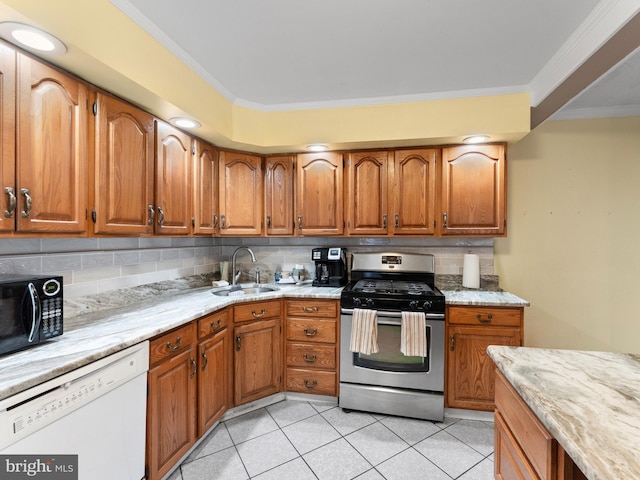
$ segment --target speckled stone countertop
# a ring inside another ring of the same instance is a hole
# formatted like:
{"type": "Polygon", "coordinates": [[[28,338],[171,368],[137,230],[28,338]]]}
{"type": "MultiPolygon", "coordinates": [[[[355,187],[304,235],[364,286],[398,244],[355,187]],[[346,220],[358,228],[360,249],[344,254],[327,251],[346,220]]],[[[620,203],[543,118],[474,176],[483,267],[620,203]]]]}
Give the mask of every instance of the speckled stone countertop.
{"type": "Polygon", "coordinates": [[[530,305],[529,302],[511,293],[499,289],[498,276],[488,275],[480,276],[480,289],[470,289],[462,286],[462,275],[436,275],[435,283],[445,296],[447,305],[493,306],[522,307],[530,305]]]}
{"type": "MultiPolygon", "coordinates": [[[[125,289],[73,299],[66,299],[64,303],[64,334],[33,348],[0,357],[0,400],[31,387],[128,347],[156,336],[198,318],[235,303],[280,298],[314,298],[339,299],[342,288],[302,286],[277,285],[279,291],[235,297],[220,297],[211,294],[212,275],[199,275],[191,277],[125,289]]],[[[460,286],[461,276],[444,276],[439,279],[447,304],[472,305],[523,306],[529,303],[516,296],[500,290],[484,280],[480,286],[491,291],[465,289],[460,286]]]]}
{"type": "Polygon", "coordinates": [[[521,347],[489,346],[488,354],[527,404],[587,477],[591,480],[640,479],[640,458],[638,454],[638,444],[640,437],[640,355],[602,352],[544,349],[521,347]]]}

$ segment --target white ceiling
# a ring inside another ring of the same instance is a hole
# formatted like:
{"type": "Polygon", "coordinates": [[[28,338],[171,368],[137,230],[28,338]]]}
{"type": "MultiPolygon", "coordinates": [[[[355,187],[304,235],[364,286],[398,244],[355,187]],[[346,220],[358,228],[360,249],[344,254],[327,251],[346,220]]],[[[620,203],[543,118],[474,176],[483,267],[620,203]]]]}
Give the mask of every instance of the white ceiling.
{"type": "MultiPolygon", "coordinates": [[[[437,99],[519,92],[530,92],[533,107],[608,39],[630,14],[640,12],[640,0],[485,0],[481,1],[453,0],[192,0],[185,2],[146,0],[110,0],[232,102],[267,111],[315,107],[437,99]]],[[[639,78],[640,55],[634,55],[634,61],[610,74],[608,79],[579,98],[571,108],[585,112],[596,107],[640,105],[639,78]]]]}

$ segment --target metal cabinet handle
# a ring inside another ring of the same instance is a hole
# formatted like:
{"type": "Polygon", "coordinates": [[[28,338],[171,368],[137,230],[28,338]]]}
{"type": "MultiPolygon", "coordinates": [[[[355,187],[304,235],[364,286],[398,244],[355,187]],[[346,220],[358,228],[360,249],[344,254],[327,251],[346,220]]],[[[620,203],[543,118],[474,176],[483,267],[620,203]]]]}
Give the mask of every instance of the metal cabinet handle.
{"type": "Polygon", "coordinates": [[[159,215],[158,216],[158,225],[162,225],[164,223],[165,219],[165,215],[160,205],[157,206],[159,207],[157,207],[159,215]]]}
{"type": "Polygon", "coordinates": [[[382,228],[385,229],[387,228],[387,214],[383,214],[383,219],[382,228]]]}
{"type": "Polygon", "coordinates": [[[315,363],[317,356],[314,354],[310,356],[306,354],[303,354],[303,358],[305,362],[310,363],[315,363]]]}
{"type": "Polygon", "coordinates": [[[305,379],[304,382],[305,387],[308,389],[312,389],[316,387],[317,386],[317,382],[318,381],[314,380],[310,382],[309,380],[305,379]]]}
{"type": "Polygon", "coordinates": [[[454,335],[450,335],[450,351],[454,351],[455,347],[455,337],[454,335]]]}
{"type": "Polygon", "coordinates": [[[302,308],[304,312],[309,313],[314,313],[318,311],[318,307],[316,306],[309,307],[305,306],[302,307],[302,308]]]}
{"type": "Polygon", "coordinates": [[[481,314],[477,314],[476,317],[477,320],[482,323],[490,323],[492,320],[492,314],[488,314],[487,318],[483,318],[482,319],[481,314]]]}
{"type": "Polygon", "coordinates": [[[447,213],[445,212],[443,212],[443,228],[447,228],[447,213]]]}
{"type": "Polygon", "coordinates": [[[30,190],[26,188],[22,188],[21,190],[21,194],[25,197],[25,208],[26,209],[21,212],[22,218],[28,218],[30,214],[32,207],[32,198],[30,194],[30,190]]]}
{"type": "Polygon", "coordinates": [[[219,329],[221,326],[221,319],[217,319],[217,322],[213,321],[210,324],[210,329],[213,331],[219,329]]]}
{"type": "Polygon", "coordinates": [[[217,214],[213,214],[213,228],[217,228],[218,222],[218,216],[217,214]]]}
{"type": "Polygon", "coordinates": [[[194,378],[197,372],[197,365],[195,360],[192,356],[190,359],[190,362],[192,366],[192,371],[190,375],[190,378],[194,378]]]}
{"type": "Polygon", "coordinates": [[[201,355],[203,360],[202,370],[203,372],[208,364],[208,359],[206,354],[207,353],[203,351],[201,355]]]}
{"type": "Polygon", "coordinates": [[[266,224],[267,228],[271,228],[271,217],[269,214],[266,218],[266,224]]]}
{"type": "Polygon", "coordinates": [[[255,310],[251,310],[251,313],[254,318],[260,318],[264,316],[266,312],[264,308],[262,308],[258,314],[255,310]]]}
{"type": "Polygon", "coordinates": [[[182,347],[181,342],[181,337],[177,337],[175,345],[172,344],[172,342],[167,342],[166,347],[169,351],[173,352],[178,350],[182,347]]]}
{"type": "Polygon", "coordinates": [[[298,215],[297,220],[298,218],[298,229],[301,230],[302,228],[302,215],[298,215]]]}
{"type": "Polygon", "coordinates": [[[11,187],[5,187],[4,191],[8,197],[8,208],[4,212],[5,218],[12,218],[16,208],[17,203],[17,199],[14,193],[14,189],[11,187]]]}
{"type": "Polygon", "coordinates": [[[147,224],[149,225],[153,225],[155,218],[155,211],[153,205],[148,205],[149,218],[148,219],[147,224]]]}
{"type": "Polygon", "coordinates": [[[224,214],[222,215],[221,216],[221,229],[225,229],[226,227],[226,219],[224,214]]]}
{"type": "Polygon", "coordinates": [[[399,227],[399,214],[395,214],[395,228],[398,229],[399,227]]]}
{"type": "Polygon", "coordinates": [[[308,337],[313,337],[317,334],[317,330],[316,328],[312,329],[304,328],[304,334],[308,337]]]}
{"type": "Polygon", "coordinates": [[[236,335],[236,351],[238,351],[239,352],[241,348],[241,335],[237,334],[239,335],[236,335]]]}

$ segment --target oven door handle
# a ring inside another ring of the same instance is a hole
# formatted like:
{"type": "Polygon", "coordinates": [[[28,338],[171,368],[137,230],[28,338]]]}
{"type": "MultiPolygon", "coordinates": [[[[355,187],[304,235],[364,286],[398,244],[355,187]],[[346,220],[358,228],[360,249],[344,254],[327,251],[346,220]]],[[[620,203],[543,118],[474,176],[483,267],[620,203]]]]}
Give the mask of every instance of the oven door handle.
{"type": "MultiPolygon", "coordinates": [[[[402,318],[402,312],[392,311],[377,311],[377,317],[398,318],[402,318]]],[[[444,319],[445,315],[443,314],[425,313],[425,319],[444,319]]],[[[349,309],[341,308],[341,313],[347,315],[353,315],[354,309],[349,309]]]]}

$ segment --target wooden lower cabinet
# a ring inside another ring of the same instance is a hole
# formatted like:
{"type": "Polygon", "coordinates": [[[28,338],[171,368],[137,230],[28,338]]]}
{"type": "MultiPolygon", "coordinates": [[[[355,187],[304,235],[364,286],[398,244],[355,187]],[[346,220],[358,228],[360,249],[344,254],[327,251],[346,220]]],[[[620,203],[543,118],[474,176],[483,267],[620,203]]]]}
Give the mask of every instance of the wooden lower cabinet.
{"type": "Polygon", "coordinates": [[[150,369],[148,374],[147,425],[147,480],[161,479],[191,447],[196,439],[196,402],[197,388],[196,339],[194,323],[185,326],[152,340],[150,344],[150,369]]]}
{"type": "Polygon", "coordinates": [[[587,480],[584,475],[535,415],[501,373],[496,370],[495,391],[495,437],[494,452],[495,478],[501,480],[587,480]]]}
{"type": "Polygon", "coordinates": [[[334,300],[325,300],[309,299],[307,300],[287,300],[286,305],[286,337],[285,354],[286,372],[285,391],[332,396],[337,396],[338,388],[338,326],[339,302],[334,300]]]}
{"type": "Polygon", "coordinates": [[[253,302],[234,307],[234,398],[236,406],[256,400],[276,393],[281,391],[282,379],[282,366],[280,310],[280,300],[263,302],[253,302]]]}
{"type": "Polygon", "coordinates": [[[494,409],[494,364],[485,351],[489,345],[501,345],[520,346],[522,342],[523,320],[523,307],[455,307],[449,306],[447,310],[447,367],[446,406],[450,408],[459,408],[490,411],[494,409]]]}

